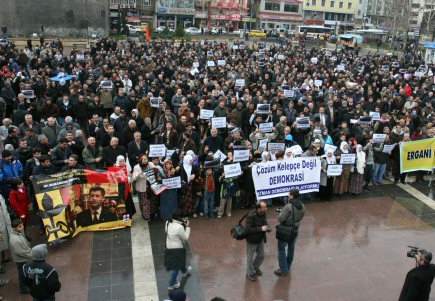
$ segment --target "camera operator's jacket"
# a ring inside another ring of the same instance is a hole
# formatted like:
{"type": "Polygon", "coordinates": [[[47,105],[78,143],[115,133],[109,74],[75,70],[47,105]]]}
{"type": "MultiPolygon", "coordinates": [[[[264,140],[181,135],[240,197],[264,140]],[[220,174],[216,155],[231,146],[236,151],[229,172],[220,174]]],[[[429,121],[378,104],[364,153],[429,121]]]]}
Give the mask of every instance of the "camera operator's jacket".
{"type": "Polygon", "coordinates": [[[185,245],[189,238],[190,234],[190,227],[184,225],[183,222],[173,219],[172,222],[166,222],[166,226],[165,228],[167,235],[166,241],[166,245],[167,249],[173,249],[184,248],[185,245]]]}
{"type": "Polygon", "coordinates": [[[292,203],[289,203],[284,206],[278,217],[278,220],[280,224],[289,226],[293,226],[299,227],[299,225],[305,214],[305,207],[303,203],[299,200],[294,200],[292,206],[292,203]],[[295,210],[294,215],[294,223],[293,220],[293,215],[292,210],[295,210]]]}

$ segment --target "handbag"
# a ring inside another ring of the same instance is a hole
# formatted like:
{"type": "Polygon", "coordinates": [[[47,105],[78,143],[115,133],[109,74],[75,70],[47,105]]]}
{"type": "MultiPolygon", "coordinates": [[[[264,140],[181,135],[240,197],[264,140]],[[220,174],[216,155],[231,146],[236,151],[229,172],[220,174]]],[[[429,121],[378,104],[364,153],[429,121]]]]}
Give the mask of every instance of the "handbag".
{"type": "Polygon", "coordinates": [[[279,224],[276,226],[276,239],[287,242],[290,242],[294,240],[297,236],[298,232],[298,228],[295,224],[295,215],[294,211],[295,211],[293,203],[292,204],[292,223],[291,225],[279,224]]]}
{"type": "Polygon", "coordinates": [[[246,231],[246,227],[243,225],[242,224],[243,220],[248,216],[249,212],[248,212],[239,220],[238,224],[233,227],[230,232],[231,236],[235,239],[237,240],[241,240],[245,239],[247,235],[246,231]]]}
{"type": "MultiPolygon", "coordinates": [[[[166,240],[165,241],[164,261],[164,265],[167,271],[176,270],[181,270],[185,269],[186,265],[186,252],[185,248],[180,248],[168,249],[166,244],[166,240]]],[[[167,240],[167,233],[169,222],[166,228],[166,238],[167,240]]]]}

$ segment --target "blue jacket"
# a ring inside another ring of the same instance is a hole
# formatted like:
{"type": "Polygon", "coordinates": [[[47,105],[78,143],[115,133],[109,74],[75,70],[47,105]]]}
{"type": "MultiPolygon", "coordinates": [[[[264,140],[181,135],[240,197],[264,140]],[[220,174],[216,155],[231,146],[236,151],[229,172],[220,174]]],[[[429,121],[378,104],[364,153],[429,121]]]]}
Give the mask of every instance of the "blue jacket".
{"type": "Polygon", "coordinates": [[[10,163],[3,160],[0,163],[0,182],[4,182],[1,184],[5,184],[5,181],[16,178],[21,178],[23,174],[23,168],[21,163],[19,160],[15,160],[10,163]]]}

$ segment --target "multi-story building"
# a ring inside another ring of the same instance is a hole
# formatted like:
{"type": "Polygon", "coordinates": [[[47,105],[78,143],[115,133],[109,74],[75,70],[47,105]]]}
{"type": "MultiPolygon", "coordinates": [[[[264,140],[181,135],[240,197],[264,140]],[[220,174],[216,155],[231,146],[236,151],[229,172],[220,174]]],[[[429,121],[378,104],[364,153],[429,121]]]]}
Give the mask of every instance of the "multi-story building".
{"type": "Polygon", "coordinates": [[[364,27],[368,22],[369,21],[367,17],[367,9],[368,1],[370,0],[358,0],[358,4],[355,16],[355,20],[354,21],[356,26],[359,26],[364,27]]]}
{"type": "Polygon", "coordinates": [[[155,0],[109,0],[110,14],[110,24],[112,32],[115,31],[120,30],[124,22],[132,24],[137,24],[148,23],[153,24],[154,6],[155,0]]]}
{"type": "Polygon", "coordinates": [[[298,0],[262,0],[260,3],[260,7],[258,16],[260,23],[261,28],[268,30],[275,29],[295,30],[297,25],[303,24],[302,7],[302,1],[298,0]]]}
{"type": "Polygon", "coordinates": [[[354,22],[359,4],[359,0],[303,0],[303,11],[305,24],[312,24],[323,25],[331,27],[338,27],[343,30],[349,29],[354,27],[354,22]]]}
{"type": "Polygon", "coordinates": [[[174,30],[178,24],[185,27],[189,27],[194,25],[195,15],[195,0],[158,0],[155,4],[155,26],[165,26],[174,30]]]}
{"type": "Polygon", "coordinates": [[[236,1],[232,0],[208,0],[208,15],[207,24],[210,28],[210,26],[222,27],[230,31],[238,29],[241,23],[243,18],[248,16],[248,0],[240,0],[236,1]]]}
{"type": "Polygon", "coordinates": [[[435,0],[410,0],[411,2],[410,8],[409,25],[409,29],[412,31],[420,31],[424,15],[429,13],[430,15],[431,11],[435,10],[435,0]]]}
{"type": "Polygon", "coordinates": [[[395,0],[367,0],[366,13],[366,17],[369,23],[374,25],[378,27],[390,27],[393,18],[392,14],[393,2],[395,0]]]}

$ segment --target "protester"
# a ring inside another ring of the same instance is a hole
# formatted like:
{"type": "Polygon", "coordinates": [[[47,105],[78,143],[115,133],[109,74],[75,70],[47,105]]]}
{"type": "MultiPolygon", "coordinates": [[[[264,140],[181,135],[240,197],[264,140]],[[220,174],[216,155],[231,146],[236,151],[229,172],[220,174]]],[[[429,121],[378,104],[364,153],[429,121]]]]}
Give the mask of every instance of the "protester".
{"type": "Polygon", "coordinates": [[[23,273],[24,281],[29,288],[30,294],[33,298],[34,301],[54,301],[56,292],[60,291],[61,285],[57,271],[49,264],[45,262],[48,252],[47,245],[43,244],[35,245],[31,250],[32,262],[23,265],[23,273]]]}
{"type": "Polygon", "coordinates": [[[14,219],[11,224],[13,229],[10,234],[9,239],[9,243],[11,255],[13,260],[16,264],[18,277],[19,289],[21,294],[28,294],[29,290],[25,282],[23,270],[23,265],[28,262],[30,262],[32,258],[31,251],[30,243],[27,239],[24,232],[24,225],[20,219],[14,219]]]}

